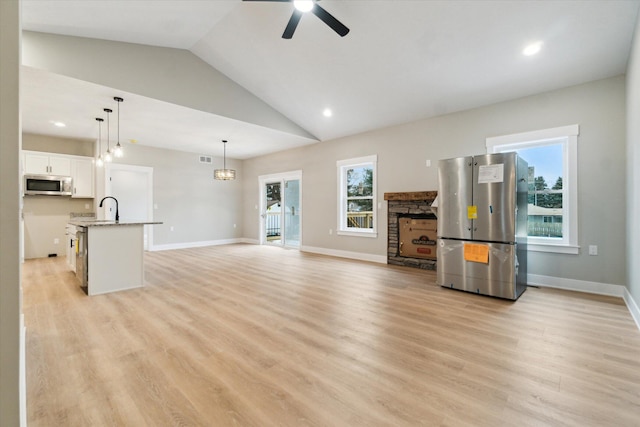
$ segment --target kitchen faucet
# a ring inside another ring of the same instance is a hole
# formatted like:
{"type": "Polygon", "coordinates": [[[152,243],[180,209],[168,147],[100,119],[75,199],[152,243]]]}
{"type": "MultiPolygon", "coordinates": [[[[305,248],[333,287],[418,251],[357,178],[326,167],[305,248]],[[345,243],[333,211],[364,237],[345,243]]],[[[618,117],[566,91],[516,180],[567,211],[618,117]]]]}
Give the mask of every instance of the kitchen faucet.
{"type": "Polygon", "coordinates": [[[105,196],[100,202],[99,207],[103,207],[103,203],[105,199],[109,199],[109,198],[114,200],[116,204],[116,206],[115,221],[118,222],[119,220],[119,214],[118,201],[115,197],[109,196],[105,196]]]}

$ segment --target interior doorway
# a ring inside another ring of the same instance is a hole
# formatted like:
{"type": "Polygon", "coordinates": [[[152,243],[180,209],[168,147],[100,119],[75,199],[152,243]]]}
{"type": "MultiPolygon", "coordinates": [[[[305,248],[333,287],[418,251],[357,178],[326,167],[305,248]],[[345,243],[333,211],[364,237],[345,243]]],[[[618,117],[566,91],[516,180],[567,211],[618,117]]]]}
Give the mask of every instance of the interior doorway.
{"type": "Polygon", "coordinates": [[[302,241],[302,212],[301,208],[302,190],[302,171],[297,171],[284,173],[260,176],[259,183],[261,189],[260,198],[260,243],[299,249],[302,241]]]}
{"type": "MultiPolygon", "coordinates": [[[[105,167],[105,195],[115,197],[118,201],[119,216],[121,221],[153,221],[153,168],[121,164],[107,163],[105,167]]],[[[103,219],[114,219],[116,206],[112,199],[106,199],[103,205],[103,219]]],[[[152,226],[144,225],[144,249],[148,250],[153,245],[152,226]]]]}

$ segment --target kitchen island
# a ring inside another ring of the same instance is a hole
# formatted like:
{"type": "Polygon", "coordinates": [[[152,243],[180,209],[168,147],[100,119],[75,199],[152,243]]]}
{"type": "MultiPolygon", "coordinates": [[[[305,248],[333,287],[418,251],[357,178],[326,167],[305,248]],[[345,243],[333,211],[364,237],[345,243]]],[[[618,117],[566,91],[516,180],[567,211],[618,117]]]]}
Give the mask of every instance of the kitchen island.
{"type": "Polygon", "coordinates": [[[144,225],[163,224],[160,222],[134,221],[90,220],[89,221],[75,220],[68,223],[76,228],[77,240],[77,250],[76,275],[80,281],[81,286],[89,296],[142,287],[144,283],[144,225]]]}

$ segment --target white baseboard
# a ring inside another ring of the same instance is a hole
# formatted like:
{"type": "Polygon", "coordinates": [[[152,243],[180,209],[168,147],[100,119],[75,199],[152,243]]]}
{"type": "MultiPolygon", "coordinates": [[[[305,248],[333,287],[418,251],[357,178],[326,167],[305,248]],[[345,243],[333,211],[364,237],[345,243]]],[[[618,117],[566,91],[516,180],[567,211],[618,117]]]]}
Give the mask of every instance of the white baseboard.
{"type": "Polygon", "coordinates": [[[640,309],[638,305],[629,292],[627,288],[624,288],[624,293],[623,297],[632,317],[637,325],[638,329],[640,329],[640,309]]]}
{"type": "Polygon", "coordinates": [[[347,251],[338,250],[316,247],[306,246],[302,246],[300,250],[304,252],[307,252],[344,258],[356,259],[357,260],[373,262],[385,264],[387,263],[387,255],[382,256],[378,255],[347,251]]]}
{"type": "Polygon", "coordinates": [[[528,274],[527,279],[528,284],[534,286],[555,288],[574,291],[618,297],[623,298],[631,315],[637,326],[640,330],[640,310],[637,304],[625,286],[595,282],[577,280],[530,274],[528,274]]]}
{"type": "Polygon", "coordinates": [[[159,251],[180,249],[184,249],[200,247],[213,246],[232,244],[241,243],[253,243],[252,239],[240,238],[236,238],[232,239],[216,240],[208,241],[188,242],[168,244],[154,245],[148,250],[153,251],[159,251]]]}
{"type": "Polygon", "coordinates": [[[531,274],[527,274],[527,281],[528,285],[543,287],[547,287],[597,294],[610,296],[623,297],[623,293],[626,288],[624,286],[611,284],[578,280],[531,274]]]}

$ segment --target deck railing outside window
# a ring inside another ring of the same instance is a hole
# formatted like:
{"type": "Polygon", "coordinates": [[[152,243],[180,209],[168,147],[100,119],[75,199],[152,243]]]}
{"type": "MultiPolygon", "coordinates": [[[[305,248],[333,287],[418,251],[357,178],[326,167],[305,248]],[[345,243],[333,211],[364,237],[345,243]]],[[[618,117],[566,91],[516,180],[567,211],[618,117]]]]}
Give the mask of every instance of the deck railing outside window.
{"type": "Polygon", "coordinates": [[[370,212],[347,212],[347,221],[348,227],[352,228],[356,228],[373,229],[373,212],[369,211],[370,212]]]}

